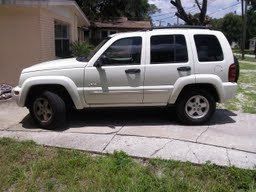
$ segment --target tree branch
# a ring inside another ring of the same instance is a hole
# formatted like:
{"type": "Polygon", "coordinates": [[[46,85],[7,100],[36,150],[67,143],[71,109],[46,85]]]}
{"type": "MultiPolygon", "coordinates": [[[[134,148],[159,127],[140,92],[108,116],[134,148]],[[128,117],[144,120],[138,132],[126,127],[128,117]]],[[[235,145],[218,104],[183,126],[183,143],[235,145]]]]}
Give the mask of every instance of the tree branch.
{"type": "Polygon", "coordinates": [[[199,9],[201,13],[193,15],[186,13],[182,5],[181,0],[171,0],[170,3],[174,6],[176,7],[177,11],[175,15],[184,21],[186,24],[191,25],[206,25],[207,23],[206,18],[207,8],[207,4],[208,0],[202,0],[202,2],[201,4],[199,0],[194,0],[194,1],[199,9]]]}
{"type": "Polygon", "coordinates": [[[198,0],[195,0],[195,2],[198,7],[201,12],[202,10],[202,9],[198,0]]]}
{"type": "Polygon", "coordinates": [[[182,5],[181,0],[177,0],[173,1],[174,0],[170,1],[172,5],[174,5],[177,9],[177,13],[175,15],[183,20],[187,23],[189,22],[189,19],[187,14],[184,9],[182,5]]]}
{"type": "Polygon", "coordinates": [[[207,10],[207,4],[208,0],[203,0],[202,5],[202,7],[199,19],[201,24],[202,23],[205,21],[207,10]]]}

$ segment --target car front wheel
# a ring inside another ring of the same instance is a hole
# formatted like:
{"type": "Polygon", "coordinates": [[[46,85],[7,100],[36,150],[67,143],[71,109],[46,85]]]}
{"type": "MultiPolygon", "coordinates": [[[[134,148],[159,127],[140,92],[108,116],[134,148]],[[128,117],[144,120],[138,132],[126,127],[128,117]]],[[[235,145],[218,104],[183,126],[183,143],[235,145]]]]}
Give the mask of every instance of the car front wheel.
{"type": "Polygon", "coordinates": [[[66,116],[66,109],[65,104],[61,97],[60,98],[57,94],[47,91],[46,91],[39,96],[34,98],[29,108],[30,112],[31,115],[33,119],[37,124],[39,126],[42,128],[51,129],[63,128],[65,126],[66,116]]]}
{"type": "Polygon", "coordinates": [[[216,103],[214,98],[212,95],[205,91],[201,90],[193,90],[187,92],[180,98],[176,104],[176,109],[179,120],[185,124],[194,125],[204,124],[205,122],[209,121],[215,111],[216,107],[216,103]]]}

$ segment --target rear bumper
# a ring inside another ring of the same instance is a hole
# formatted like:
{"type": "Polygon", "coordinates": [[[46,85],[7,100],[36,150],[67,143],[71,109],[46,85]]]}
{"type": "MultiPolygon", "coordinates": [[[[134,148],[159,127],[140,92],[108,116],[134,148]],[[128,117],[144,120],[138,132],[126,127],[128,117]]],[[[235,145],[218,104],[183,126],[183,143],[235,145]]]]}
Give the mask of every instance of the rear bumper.
{"type": "Polygon", "coordinates": [[[223,97],[221,98],[221,102],[225,102],[227,100],[231,99],[235,97],[237,92],[237,87],[238,87],[237,83],[227,82],[225,83],[223,83],[223,97]]]}

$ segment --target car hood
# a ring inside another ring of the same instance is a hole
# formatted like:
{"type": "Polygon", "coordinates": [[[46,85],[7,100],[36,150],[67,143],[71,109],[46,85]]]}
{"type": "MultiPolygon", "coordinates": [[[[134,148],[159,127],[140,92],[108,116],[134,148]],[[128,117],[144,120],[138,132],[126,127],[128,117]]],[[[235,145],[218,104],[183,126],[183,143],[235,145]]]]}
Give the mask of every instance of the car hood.
{"type": "Polygon", "coordinates": [[[86,66],[87,64],[87,62],[80,62],[75,59],[77,58],[70,58],[68,59],[61,59],[45,62],[38,64],[34,65],[23,70],[22,73],[27,73],[36,71],[53,70],[65,69],[74,68],[82,68],[86,66]]]}

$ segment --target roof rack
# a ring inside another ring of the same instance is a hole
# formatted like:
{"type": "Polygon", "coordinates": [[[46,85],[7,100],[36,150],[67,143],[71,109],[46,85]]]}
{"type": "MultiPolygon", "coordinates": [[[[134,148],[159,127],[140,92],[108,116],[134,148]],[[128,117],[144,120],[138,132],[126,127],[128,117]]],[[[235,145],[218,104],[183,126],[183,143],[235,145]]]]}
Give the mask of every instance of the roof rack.
{"type": "Polygon", "coordinates": [[[211,27],[204,26],[190,25],[172,25],[174,26],[169,26],[157,27],[153,27],[152,30],[157,29],[211,29],[211,27]]]}

